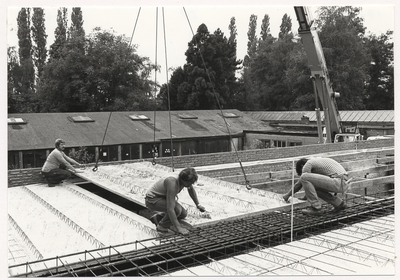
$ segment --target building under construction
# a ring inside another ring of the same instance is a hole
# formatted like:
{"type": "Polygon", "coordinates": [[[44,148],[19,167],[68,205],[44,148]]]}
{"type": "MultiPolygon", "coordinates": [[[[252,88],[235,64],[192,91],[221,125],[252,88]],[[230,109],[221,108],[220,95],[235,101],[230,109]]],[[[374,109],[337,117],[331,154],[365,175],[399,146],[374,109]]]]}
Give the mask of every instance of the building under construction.
{"type": "MultiPolygon", "coordinates": [[[[94,164],[88,164],[83,172],[53,188],[48,188],[40,174],[40,168],[10,169],[8,175],[8,277],[47,277],[68,276],[79,277],[102,276],[252,276],[331,275],[381,275],[390,276],[395,274],[394,161],[394,139],[306,145],[286,147],[181,155],[100,162],[94,172],[94,164]],[[312,156],[331,157],[341,163],[353,179],[345,198],[349,207],[338,214],[331,213],[328,205],[322,205],[327,213],[321,217],[304,216],[300,210],[309,204],[297,198],[304,194],[299,193],[287,204],[280,196],[289,190],[297,179],[293,166],[299,158],[312,156]],[[149,186],[161,177],[176,173],[185,166],[194,166],[200,175],[195,187],[201,204],[207,209],[205,214],[197,211],[187,194],[180,193],[180,203],[189,210],[187,220],[193,227],[188,235],[169,234],[159,235],[149,219],[150,212],[144,207],[144,195],[149,186]]],[[[195,126],[196,119],[191,119],[191,125],[195,126]]],[[[71,121],[72,127],[79,125],[71,121]]],[[[232,121],[232,128],[238,123],[232,121]]]]}

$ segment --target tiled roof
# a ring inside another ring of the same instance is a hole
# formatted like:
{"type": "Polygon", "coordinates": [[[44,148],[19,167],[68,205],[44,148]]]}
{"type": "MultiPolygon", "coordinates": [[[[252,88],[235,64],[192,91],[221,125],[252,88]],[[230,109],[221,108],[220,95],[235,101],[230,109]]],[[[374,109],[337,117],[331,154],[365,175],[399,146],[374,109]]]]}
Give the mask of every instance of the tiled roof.
{"type": "MultiPolygon", "coordinates": [[[[225,123],[220,110],[199,110],[195,111],[171,111],[158,111],[112,112],[103,145],[115,145],[129,143],[144,143],[154,141],[154,133],[156,140],[171,139],[169,114],[171,117],[172,139],[226,136],[230,134],[234,135],[242,132],[247,129],[265,131],[274,129],[264,122],[258,120],[254,120],[248,115],[236,110],[223,110],[224,114],[231,113],[239,117],[226,117],[227,126],[225,123]],[[147,116],[149,120],[143,120],[138,117],[136,121],[129,116],[147,116]],[[182,115],[191,115],[190,119],[182,117],[182,115]]],[[[22,118],[25,123],[13,124],[8,124],[8,150],[21,150],[53,148],[55,139],[63,138],[69,147],[90,146],[97,146],[101,145],[111,112],[85,112],[83,113],[43,113],[9,114],[7,118],[22,118]]]]}
{"type": "MultiPolygon", "coordinates": [[[[395,116],[394,110],[366,110],[364,111],[339,111],[340,117],[342,122],[387,122],[391,123],[394,122],[395,116]]],[[[304,116],[308,117],[311,122],[316,121],[316,111],[253,111],[245,112],[254,119],[264,121],[270,122],[289,121],[301,121],[301,118],[304,116]]],[[[321,111],[321,119],[324,120],[324,113],[325,112],[321,111]]]]}

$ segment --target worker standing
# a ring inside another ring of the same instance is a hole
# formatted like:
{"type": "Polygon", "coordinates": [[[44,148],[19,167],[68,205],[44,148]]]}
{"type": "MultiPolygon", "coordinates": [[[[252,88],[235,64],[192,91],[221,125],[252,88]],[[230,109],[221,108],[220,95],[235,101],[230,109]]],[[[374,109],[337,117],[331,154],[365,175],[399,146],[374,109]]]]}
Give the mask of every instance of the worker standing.
{"type": "MultiPolygon", "coordinates": [[[[302,188],[304,188],[306,199],[312,206],[301,211],[307,215],[322,215],[324,212],[319,198],[334,206],[333,212],[339,212],[347,208],[346,202],[334,194],[340,193],[344,194],[348,188],[348,174],[341,164],[330,158],[314,157],[310,159],[303,158],[296,162],[296,172],[300,177],[294,186],[293,193],[297,192],[302,188]]],[[[287,203],[292,194],[292,190],[290,190],[282,196],[287,203]]]]}
{"type": "Polygon", "coordinates": [[[48,187],[53,187],[58,184],[63,180],[68,178],[74,173],[79,173],[83,171],[76,170],[72,165],[80,167],[84,166],[67,156],[64,152],[65,146],[65,141],[62,139],[57,139],[55,142],[55,148],[48,156],[42,168],[42,174],[45,178],[48,183],[48,187]]]}
{"type": "Polygon", "coordinates": [[[153,217],[157,220],[157,231],[164,233],[168,232],[169,229],[182,234],[186,234],[190,231],[180,224],[179,220],[184,219],[187,215],[187,210],[183,208],[181,204],[178,203],[177,196],[183,188],[187,188],[189,194],[197,208],[202,212],[204,212],[205,208],[199,204],[196,192],[193,185],[198,179],[197,171],[193,168],[189,167],[182,170],[179,174],[177,178],[172,176],[158,180],[146,193],[145,202],[147,208],[153,211],[161,212],[163,214],[156,214],[157,217],[153,217]]]}

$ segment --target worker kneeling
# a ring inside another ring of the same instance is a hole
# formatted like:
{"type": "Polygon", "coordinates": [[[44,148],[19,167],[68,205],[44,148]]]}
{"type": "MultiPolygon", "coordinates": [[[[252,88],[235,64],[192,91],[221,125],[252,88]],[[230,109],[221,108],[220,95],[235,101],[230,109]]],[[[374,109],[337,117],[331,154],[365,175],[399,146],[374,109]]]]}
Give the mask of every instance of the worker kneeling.
{"type": "Polygon", "coordinates": [[[145,199],[146,207],[153,211],[160,212],[163,214],[157,214],[152,217],[152,219],[157,225],[157,231],[164,233],[169,229],[182,234],[187,234],[189,231],[180,224],[179,220],[184,219],[187,215],[187,211],[177,201],[178,197],[177,196],[183,188],[187,188],[189,194],[196,206],[201,212],[206,211],[204,207],[200,205],[193,184],[198,180],[198,176],[196,170],[190,167],[182,170],[179,174],[177,178],[171,176],[169,177],[160,179],[147,191],[145,199]]]}
{"type": "MultiPolygon", "coordinates": [[[[296,171],[300,178],[294,186],[293,193],[297,192],[302,188],[304,188],[306,199],[312,206],[301,211],[307,215],[322,215],[324,212],[319,198],[334,206],[332,213],[333,212],[339,212],[347,208],[345,201],[335,195],[341,192],[343,197],[348,188],[348,175],[345,169],[336,161],[330,158],[322,158],[316,157],[311,159],[301,158],[296,164],[296,171]]],[[[289,190],[286,194],[283,195],[283,198],[287,203],[293,191],[289,190]]]]}

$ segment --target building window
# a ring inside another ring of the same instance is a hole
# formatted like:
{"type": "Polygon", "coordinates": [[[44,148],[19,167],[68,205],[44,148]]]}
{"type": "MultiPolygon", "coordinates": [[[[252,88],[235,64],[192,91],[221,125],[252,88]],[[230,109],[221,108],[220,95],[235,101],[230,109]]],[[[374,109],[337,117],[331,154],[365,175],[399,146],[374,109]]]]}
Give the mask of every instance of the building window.
{"type": "Polygon", "coordinates": [[[286,147],[286,140],[274,140],[273,143],[274,141],[274,146],[277,147],[286,147]]]}
{"type": "Polygon", "coordinates": [[[198,119],[198,117],[193,115],[188,114],[184,113],[186,114],[178,114],[178,117],[181,119],[198,119]]]}
{"type": "Polygon", "coordinates": [[[26,120],[25,122],[22,118],[9,118],[8,117],[7,122],[9,125],[20,124],[26,124],[26,120]]]}
{"type": "Polygon", "coordinates": [[[113,161],[118,161],[118,146],[104,146],[99,149],[99,159],[104,162],[113,161]]]}
{"type": "Polygon", "coordinates": [[[140,145],[138,144],[129,144],[125,145],[121,145],[121,159],[123,160],[127,160],[140,159],[140,145]]]}
{"type": "Polygon", "coordinates": [[[73,116],[70,118],[74,121],[72,122],[79,123],[90,122],[94,122],[94,120],[87,116],[73,116]]]}
{"type": "MultiPolygon", "coordinates": [[[[162,156],[165,157],[170,157],[171,155],[171,142],[169,141],[167,142],[163,142],[162,145],[162,156]]],[[[178,155],[179,147],[179,143],[177,142],[173,142],[173,155],[176,156],[178,155]]]]}
{"type": "Polygon", "coordinates": [[[47,157],[46,154],[46,150],[34,150],[30,151],[23,151],[23,168],[30,168],[41,167],[43,166],[45,162],[47,157]]]}
{"type": "Polygon", "coordinates": [[[228,112],[224,112],[223,115],[223,117],[228,118],[238,118],[239,116],[233,113],[228,112]]]}
{"type": "Polygon", "coordinates": [[[13,169],[17,169],[22,168],[19,165],[19,152],[11,151],[10,151],[8,153],[8,168],[9,170],[13,169]]]}
{"type": "Polygon", "coordinates": [[[302,144],[302,142],[289,142],[289,146],[301,146],[302,144]]]}
{"type": "Polygon", "coordinates": [[[154,156],[159,157],[159,144],[157,143],[144,143],[146,144],[142,144],[142,158],[153,158],[153,149],[156,154],[156,155],[154,156]]]}
{"type": "Polygon", "coordinates": [[[147,116],[143,115],[129,115],[129,116],[131,119],[132,120],[136,121],[149,120],[149,118],[147,116]]]}

